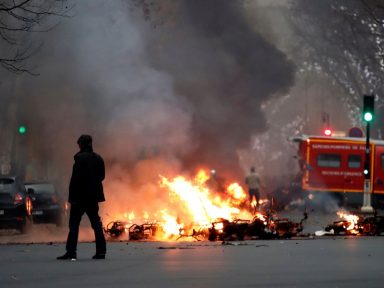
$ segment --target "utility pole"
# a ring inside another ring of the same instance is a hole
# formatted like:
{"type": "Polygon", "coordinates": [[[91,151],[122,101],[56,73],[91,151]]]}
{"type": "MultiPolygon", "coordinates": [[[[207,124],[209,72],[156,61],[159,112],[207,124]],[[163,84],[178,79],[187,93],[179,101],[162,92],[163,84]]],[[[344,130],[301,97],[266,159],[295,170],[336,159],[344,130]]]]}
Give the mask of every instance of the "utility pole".
{"type": "Polygon", "coordinates": [[[374,117],[374,95],[364,95],[363,118],[366,123],[366,142],[365,157],[363,175],[364,173],[364,180],[363,201],[363,205],[360,210],[365,213],[373,213],[374,211],[371,205],[371,190],[372,192],[371,185],[371,154],[372,152],[370,148],[370,124],[374,117]]]}

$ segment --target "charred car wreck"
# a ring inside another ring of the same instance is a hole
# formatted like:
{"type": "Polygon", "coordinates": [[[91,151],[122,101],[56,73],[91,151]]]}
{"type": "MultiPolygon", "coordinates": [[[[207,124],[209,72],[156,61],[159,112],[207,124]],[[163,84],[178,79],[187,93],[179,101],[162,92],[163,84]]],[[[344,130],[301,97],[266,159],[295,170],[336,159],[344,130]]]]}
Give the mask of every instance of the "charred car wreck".
{"type": "Polygon", "coordinates": [[[155,236],[157,231],[161,229],[160,225],[153,223],[146,223],[141,225],[135,224],[130,224],[124,221],[113,221],[108,223],[108,225],[104,228],[104,232],[109,239],[121,239],[126,236],[130,240],[142,240],[153,239],[155,236]]]}
{"type": "MultiPolygon", "coordinates": [[[[286,218],[279,218],[274,215],[264,215],[259,213],[251,220],[244,220],[238,219],[231,221],[224,219],[218,219],[212,223],[210,227],[194,227],[187,229],[180,228],[177,240],[188,238],[193,238],[198,241],[206,240],[213,241],[233,241],[249,239],[268,239],[289,238],[297,236],[303,231],[303,224],[307,217],[306,212],[300,222],[294,222],[286,218]]],[[[126,235],[128,240],[152,240],[156,239],[157,234],[161,234],[163,231],[160,223],[131,224],[121,221],[113,221],[108,224],[104,231],[112,239],[120,239],[126,235]]]]}
{"type": "Polygon", "coordinates": [[[230,241],[250,239],[266,239],[289,238],[297,236],[303,231],[303,223],[308,217],[305,212],[304,215],[300,222],[294,222],[286,218],[279,218],[273,215],[269,216],[259,215],[255,216],[252,221],[242,220],[236,220],[232,222],[224,219],[222,221],[214,222],[209,230],[209,235],[208,240],[213,241],[221,240],[222,241],[230,241]]]}
{"type": "Polygon", "coordinates": [[[384,216],[380,216],[376,215],[365,217],[353,215],[353,218],[339,220],[325,227],[323,231],[318,231],[314,234],[317,236],[329,235],[333,235],[338,236],[338,235],[364,236],[380,236],[384,231],[384,216]]]}

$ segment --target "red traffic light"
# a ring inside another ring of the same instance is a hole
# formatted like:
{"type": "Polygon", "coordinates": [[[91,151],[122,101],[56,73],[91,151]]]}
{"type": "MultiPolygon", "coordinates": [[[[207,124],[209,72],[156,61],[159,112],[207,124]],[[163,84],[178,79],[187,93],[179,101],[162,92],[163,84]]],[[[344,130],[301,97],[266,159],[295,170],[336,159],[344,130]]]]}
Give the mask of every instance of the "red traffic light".
{"type": "Polygon", "coordinates": [[[332,130],[330,128],[326,128],[325,130],[324,128],[323,134],[326,136],[332,136],[332,130]]]}

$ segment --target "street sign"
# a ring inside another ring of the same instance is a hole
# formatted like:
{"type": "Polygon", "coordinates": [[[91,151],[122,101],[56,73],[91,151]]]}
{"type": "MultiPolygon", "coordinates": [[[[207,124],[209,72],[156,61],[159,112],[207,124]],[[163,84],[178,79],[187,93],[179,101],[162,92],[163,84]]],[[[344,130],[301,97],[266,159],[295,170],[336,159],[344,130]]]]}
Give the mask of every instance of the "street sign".
{"type": "Polygon", "coordinates": [[[350,136],[348,137],[363,138],[364,136],[364,134],[361,128],[357,127],[352,127],[349,131],[348,135],[350,136]]]}

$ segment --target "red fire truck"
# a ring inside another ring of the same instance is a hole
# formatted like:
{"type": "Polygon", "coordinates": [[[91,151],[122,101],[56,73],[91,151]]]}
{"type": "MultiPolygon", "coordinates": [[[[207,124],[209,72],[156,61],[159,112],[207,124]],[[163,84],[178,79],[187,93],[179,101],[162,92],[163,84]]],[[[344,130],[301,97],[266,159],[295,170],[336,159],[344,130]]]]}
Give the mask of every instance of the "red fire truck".
{"type": "MultiPolygon", "coordinates": [[[[363,172],[366,153],[366,138],[344,137],[320,136],[303,136],[294,138],[293,141],[299,143],[298,152],[298,156],[300,167],[300,173],[301,187],[306,195],[314,196],[318,193],[331,193],[338,199],[342,201],[350,201],[362,204],[364,185],[364,176],[363,172]]],[[[370,163],[370,184],[372,196],[372,201],[377,204],[384,194],[384,141],[370,139],[371,156],[370,163]]]]}

